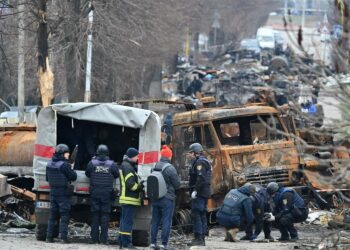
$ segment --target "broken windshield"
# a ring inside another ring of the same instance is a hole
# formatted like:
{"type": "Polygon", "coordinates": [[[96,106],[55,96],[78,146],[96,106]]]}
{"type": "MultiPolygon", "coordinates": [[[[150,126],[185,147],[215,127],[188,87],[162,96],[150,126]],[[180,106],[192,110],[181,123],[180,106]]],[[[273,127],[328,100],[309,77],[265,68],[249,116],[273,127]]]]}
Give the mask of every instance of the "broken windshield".
{"type": "Polygon", "coordinates": [[[281,129],[283,131],[280,121],[275,116],[265,115],[260,116],[253,116],[234,118],[218,120],[213,122],[216,131],[219,139],[222,145],[231,145],[235,146],[242,145],[249,145],[261,143],[267,143],[280,140],[288,140],[285,136],[280,133],[281,129]]]}

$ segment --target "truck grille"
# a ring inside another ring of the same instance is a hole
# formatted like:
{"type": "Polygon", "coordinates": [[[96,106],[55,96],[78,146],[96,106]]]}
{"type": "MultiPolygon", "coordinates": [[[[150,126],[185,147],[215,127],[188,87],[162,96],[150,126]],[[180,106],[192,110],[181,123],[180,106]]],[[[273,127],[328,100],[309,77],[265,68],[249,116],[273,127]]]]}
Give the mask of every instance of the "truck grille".
{"type": "Polygon", "coordinates": [[[245,177],[246,181],[253,183],[264,185],[268,184],[268,183],[273,181],[278,183],[285,184],[289,183],[289,178],[288,169],[276,169],[278,168],[271,169],[271,168],[267,170],[257,169],[253,170],[255,171],[250,171],[245,173],[245,177]]]}

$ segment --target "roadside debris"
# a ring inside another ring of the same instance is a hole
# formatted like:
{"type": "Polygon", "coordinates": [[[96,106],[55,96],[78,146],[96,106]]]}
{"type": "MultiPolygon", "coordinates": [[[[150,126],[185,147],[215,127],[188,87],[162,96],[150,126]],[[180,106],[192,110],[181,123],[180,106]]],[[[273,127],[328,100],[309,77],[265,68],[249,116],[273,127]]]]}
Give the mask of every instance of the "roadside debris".
{"type": "MultiPolygon", "coordinates": [[[[32,192],[22,188],[10,184],[7,182],[16,183],[16,178],[8,180],[7,176],[0,175],[0,212],[5,213],[4,220],[6,221],[1,221],[1,223],[8,222],[7,218],[11,219],[9,223],[12,223],[12,226],[17,227],[28,226],[27,224],[35,220],[34,216],[35,200],[35,194],[32,192]]],[[[22,177],[21,178],[23,181],[22,185],[27,182],[31,180],[26,178],[22,177]]]]}

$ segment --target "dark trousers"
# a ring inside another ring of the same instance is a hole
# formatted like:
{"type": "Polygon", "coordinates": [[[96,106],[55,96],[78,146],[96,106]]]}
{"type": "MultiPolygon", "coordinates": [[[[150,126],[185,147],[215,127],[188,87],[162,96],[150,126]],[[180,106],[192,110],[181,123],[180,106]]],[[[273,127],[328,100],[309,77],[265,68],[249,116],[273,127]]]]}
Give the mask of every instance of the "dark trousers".
{"type": "Polygon", "coordinates": [[[167,246],[169,238],[171,228],[172,224],[172,219],[175,205],[175,201],[169,199],[164,197],[158,200],[152,202],[152,210],[151,233],[151,241],[152,245],[157,243],[157,239],[158,229],[161,222],[162,224],[162,232],[161,237],[162,245],[167,246]]]}
{"type": "Polygon", "coordinates": [[[131,245],[132,243],[132,237],[133,220],[135,216],[137,206],[131,205],[122,205],[121,208],[122,208],[121,217],[119,237],[119,243],[121,247],[126,247],[131,245]]]}
{"type": "Polygon", "coordinates": [[[111,200],[109,196],[102,196],[98,197],[91,197],[91,216],[92,214],[91,223],[91,238],[93,242],[100,242],[105,244],[108,240],[108,230],[111,208],[111,200]]]}
{"type": "Polygon", "coordinates": [[[193,225],[193,230],[195,234],[201,235],[205,235],[207,232],[207,219],[206,215],[207,211],[207,204],[208,200],[207,198],[197,197],[198,198],[192,200],[191,215],[192,215],[193,225]]]}
{"type": "MultiPolygon", "coordinates": [[[[263,230],[265,238],[270,236],[271,232],[271,223],[263,220],[264,219],[260,216],[256,216],[255,219],[254,223],[255,225],[255,230],[254,235],[257,236],[261,233],[262,229],[263,230]]],[[[248,236],[252,236],[253,234],[253,225],[246,227],[246,235],[248,236]]]]}
{"type": "Polygon", "coordinates": [[[50,194],[50,214],[48,223],[47,234],[47,238],[53,238],[55,224],[56,224],[59,219],[59,231],[61,239],[67,239],[68,233],[68,227],[70,216],[70,207],[71,209],[70,201],[70,197],[65,195],[54,195],[50,194]]]}
{"type": "Polygon", "coordinates": [[[219,210],[217,214],[216,215],[216,220],[218,223],[220,225],[226,228],[226,229],[239,228],[240,226],[240,216],[235,216],[227,214],[224,213],[219,210]]]}
{"type": "Polygon", "coordinates": [[[289,239],[289,234],[291,238],[297,238],[298,236],[297,230],[295,228],[293,224],[305,221],[308,215],[308,211],[307,208],[302,208],[304,209],[300,209],[301,214],[297,215],[293,214],[292,212],[284,214],[280,217],[281,218],[276,219],[276,223],[281,233],[281,238],[285,239],[289,239]]]}

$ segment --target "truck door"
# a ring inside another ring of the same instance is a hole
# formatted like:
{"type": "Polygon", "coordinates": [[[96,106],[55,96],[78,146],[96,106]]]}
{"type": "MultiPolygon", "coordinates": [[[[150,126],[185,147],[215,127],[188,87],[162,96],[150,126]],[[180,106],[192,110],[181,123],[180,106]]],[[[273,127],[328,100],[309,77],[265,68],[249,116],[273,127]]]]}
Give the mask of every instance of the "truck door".
{"type": "Polygon", "coordinates": [[[187,154],[189,146],[193,143],[203,143],[202,136],[202,130],[201,125],[196,126],[192,125],[186,125],[182,126],[175,126],[173,129],[172,146],[173,144],[173,161],[174,165],[177,169],[178,173],[181,177],[181,181],[188,181],[189,173],[189,169],[191,162],[187,154]]]}

